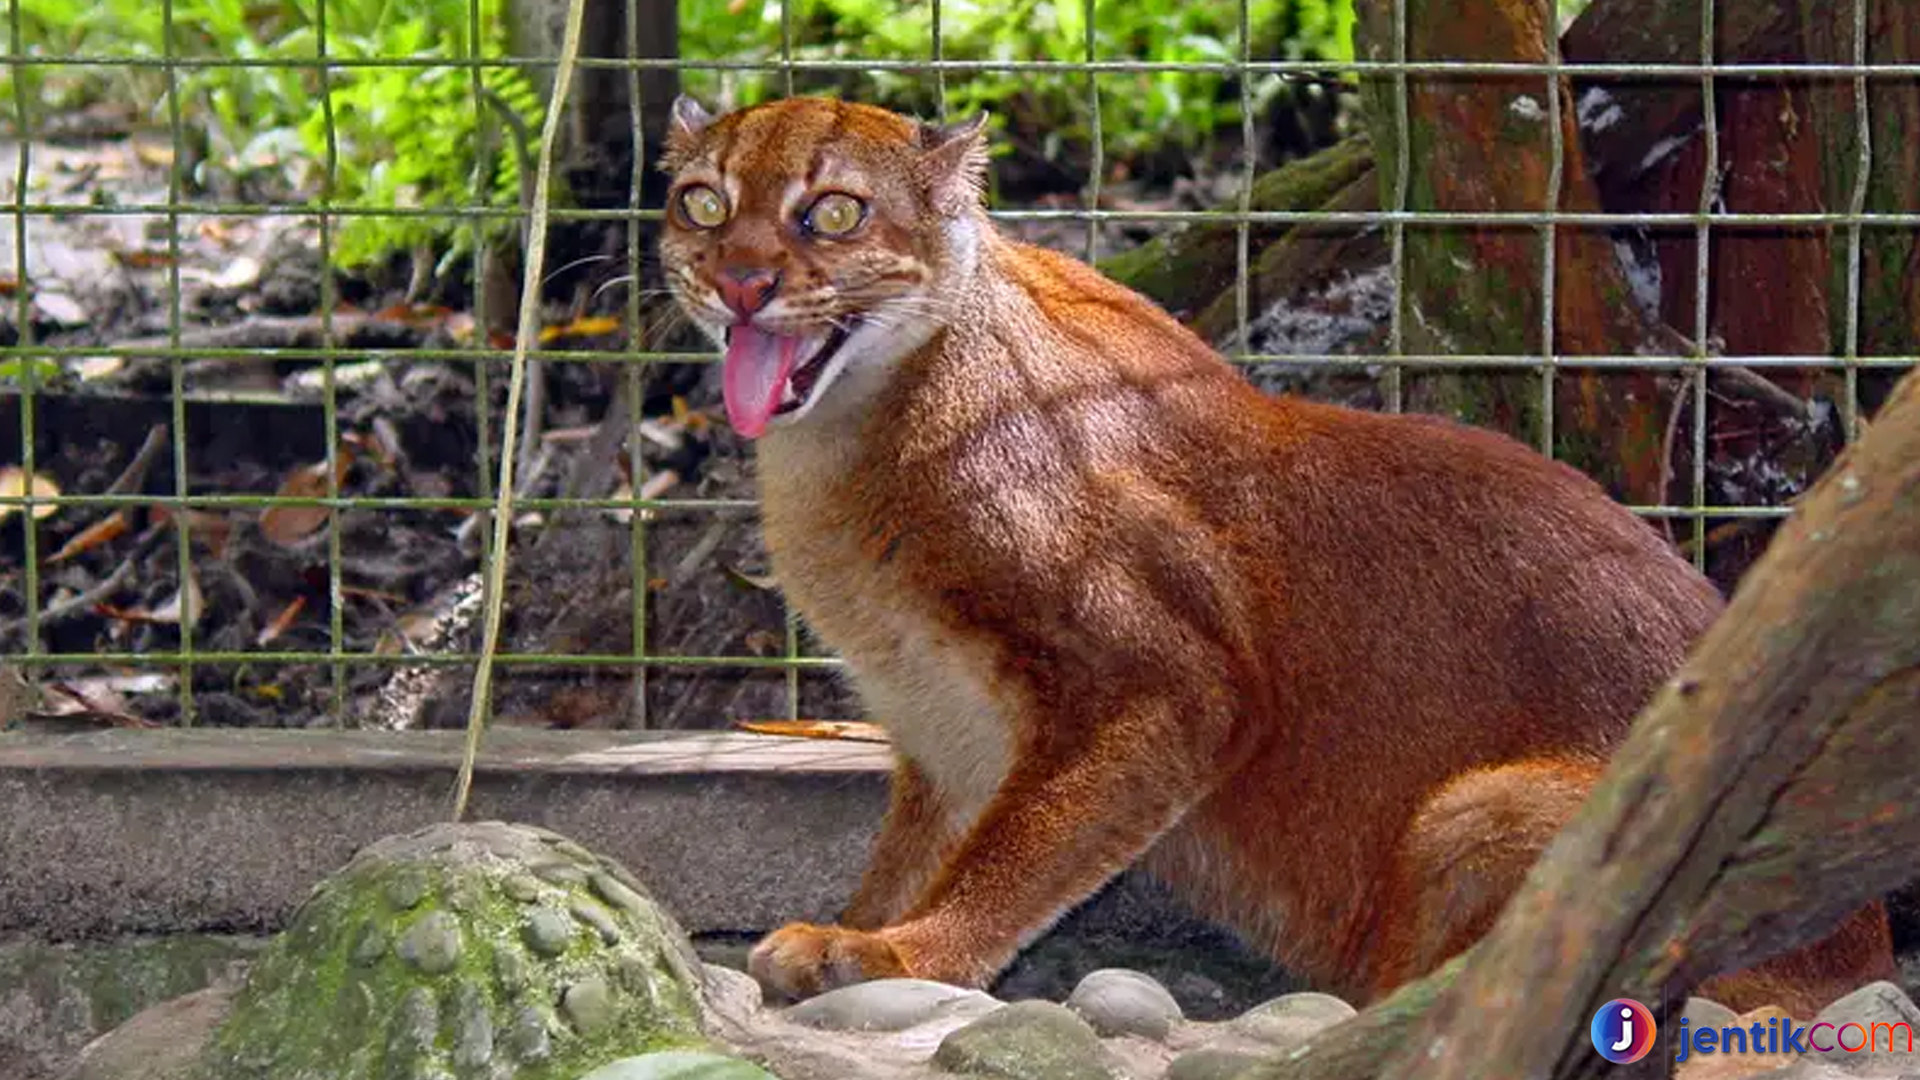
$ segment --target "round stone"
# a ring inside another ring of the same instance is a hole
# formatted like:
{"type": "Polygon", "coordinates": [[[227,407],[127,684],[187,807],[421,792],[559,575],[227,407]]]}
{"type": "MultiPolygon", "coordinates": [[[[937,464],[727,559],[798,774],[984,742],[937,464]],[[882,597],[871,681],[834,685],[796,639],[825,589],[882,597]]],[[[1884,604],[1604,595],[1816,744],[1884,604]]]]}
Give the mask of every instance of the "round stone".
{"type": "Polygon", "coordinates": [[[469,983],[460,987],[456,1009],[456,1026],[453,1061],[456,1070],[463,1072],[476,1072],[488,1065],[493,1058],[495,1041],[493,1022],[483,995],[477,987],[469,983]]]}
{"type": "Polygon", "coordinates": [[[1169,991],[1154,979],[1139,972],[1123,969],[1102,969],[1091,973],[1081,980],[1066,1002],[1065,1006],[1082,1015],[1101,1036],[1133,1035],[1157,1041],[1165,1039],[1174,1024],[1183,1018],[1180,1007],[1169,991]]]}
{"type": "Polygon", "coordinates": [[[229,1014],[202,1050],[206,1075],[229,1080],[342,1080],[347,1075],[405,1080],[499,1080],[511,1074],[572,1080],[613,1059],[671,1049],[710,1049],[702,1031],[703,980],[696,967],[683,977],[670,959],[693,949],[671,914],[650,902],[637,913],[604,901],[583,876],[576,886],[541,883],[533,867],[566,859],[526,829],[485,823],[446,825],[370,844],[308,897],[285,930],[249,965],[245,983],[231,998],[229,1014]],[[604,949],[568,909],[579,899],[618,930],[622,944],[604,949]],[[394,906],[417,892],[421,900],[403,911],[394,906]],[[473,899],[463,912],[452,905],[458,896],[473,899]],[[509,888],[535,901],[515,901],[509,888]]]}
{"type": "Polygon", "coordinates": [[[395,875],[387,884],[386,894],[388,902],[398,910],[408,910],[417,906],[425,897],[428,886],[424,875],[416,871],[405,871],[395,875]]]}
{"type": "Polygon", "coordinates": [[[389,1056],[403,1059],[423,1054],[432,1047],[439,1025],[438,1006],[433,994],[425,987],[415,986],[403,996],[393,1020],[388,1039],[389,1056]]]}
{"type": "Polygon", "coordinates": [[[494,951],[494,968],[495,976],[501,986],[511,994],[516,994],[530,983],[531,975],[531,962],[524,951],[517,948],[501,947],[494,951]]]}
{"type": "Polygon", "coordinates": [[[915,979],[881,979],[847,986],[813,997],[784,1011],[785,1020],[823,1030],[893,1032],[912,1027],[940,1014],[952,1003],[967,1000],[977,1001],[989,1008],[999,1005],[989,994],[932,981],[915,979]]]}
{"type": "Polygon", "coordinates": [[[1164,1080],[1233,1080],[1254,1065],[1265,1059],[1260,1056],[1249,1052],[1210,1047],[1203,1047],[1183,1054],[1173,1060],[1164,1075],[1164,1080]]]}
{"type": "Polygon", "coordinates": [[[1687,1017],[1692,1027],[1722,1027],[1734,1023],[1738,1015],[1726,1006],[1714,1001],[1699,997],[1689,997],[1683,1005],[1679,1015],[1687,1017]]]}
{"type": "Polygon", "coordinates": [[[579,1080],[779,1080],[771,1074],[744,1060],[707,1053],[690,1051],[664,1051],[614,1061],[584,1076],[579,1080]]]}
{"type": "Polygon", "coordinates": [[[539,907],[530,912],[524,930],[524,937],[529,947],[538,954],[549,957],[560,955],[571,945],[576,925],[567,914],[549,907],[539,907]]]}
{"type": "Polygon", "coordinates": [[[1284,995],[1257,1006],[1228,1023],[1229,1030],[1239,1036],[1282,1048],[1297,1045],[1322,1030],[1356,1015],[1356,1010],[1343,1000],[1328,994],[1312,992],[1300,992],[1284,995]]]}
{"type": "Polygon", "coordinates": [[[517,902],[531,904],[539,899],[541,891],[541,882],[530,874],[514,874],[502,880],[501,885],[502,889],[509,897],[517,902]]]}
{"type": "Polygon", "coordinates": [[[505,1035],[505,1040],[509,1053],[516,1059],[524,1063],[532,1064],[546,1061],[551,1056],[551,1047],[548,1018],[543,1010],[530,1005],[521,1007],[513,1016],[505,1035]]]}
{"type": "Polygon", "coordinates": [[[574,1028],[584,1035],[594,1035],[605,1029],[614,1016],[615,1010],[612,990],[605,979],[598,976],[591,976],[568,986],[562,994],[561,1009],[574,1028]]]}
{"type": "Polygon", "coordinates": [[[410,965],[427,974],[440,974],[452,970],[459,958],[463,947],[458,923],[445,912],[433,911],[416,920],[400,938],[395,952],[410,965]]]}
{"type": "Polygon", "coordinates": [[[589,882],[591,889],[602,899],[613,906],[631,914],[645,915],[651,906],[637,891],[623,883],[610,874],[602,872],[591,875],[589,882]]]}
{"type": "Polygon", "coordinates": [[[578,897],[569,902],[569,910],[573,916],[596,931],[603,943],[610,945],[617,943],[621,938],[621,932],[612,915],[605,907],[585,897],[578,897]]]}
{"type": "Polygon", "coordinates": [[[367,966],[375,963],[386,955],[388,942],[385,930],[378,924],[369,920],[362,924],[356,935],[352,955],[354,962],[361,966],[367,966]]]}
{"type": "Polygon", "coordinates": [[[1118,1073],[1093,1028],[1073,1012],[1060,1005],[1042,1001],[1025,1001],[1007,1005],[948,1034],[934,1053],[932,1063],[950,1073],[1015,1080],[1111,1080],[1118,1073]]]}
{"type": "Polygon", "coordinates": [[[534,866],[533,871],[538,878],[551,884],[562,886],[573,886],[587,882],[588,875],[578,867],[568,863],[556,862],[547,862],[534,866]]]}

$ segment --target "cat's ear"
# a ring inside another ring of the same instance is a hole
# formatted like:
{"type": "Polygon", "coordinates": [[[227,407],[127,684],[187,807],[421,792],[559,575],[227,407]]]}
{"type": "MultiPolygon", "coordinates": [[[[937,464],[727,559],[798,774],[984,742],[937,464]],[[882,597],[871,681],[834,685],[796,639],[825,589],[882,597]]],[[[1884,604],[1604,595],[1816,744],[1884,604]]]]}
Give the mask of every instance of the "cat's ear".
{"type": "Polygon", "coordinates": [[[691,154],[701,135],[714,120],[713,115],[694,98],[683,94],[678,95],[671,106],[664,153],[661,160],[662,167],[669,171],[677,169],[691,154]]]}
{"type": "Polygon", "coordinates": [[[957,215],[979,204],[984,192],[988,155],[986,129],[989,113],[982,111],[967,119],[946,125],[920,123],[918,137],[922,153],[918,163],[918,171],[934,209],[945,216],[957,215]]]}

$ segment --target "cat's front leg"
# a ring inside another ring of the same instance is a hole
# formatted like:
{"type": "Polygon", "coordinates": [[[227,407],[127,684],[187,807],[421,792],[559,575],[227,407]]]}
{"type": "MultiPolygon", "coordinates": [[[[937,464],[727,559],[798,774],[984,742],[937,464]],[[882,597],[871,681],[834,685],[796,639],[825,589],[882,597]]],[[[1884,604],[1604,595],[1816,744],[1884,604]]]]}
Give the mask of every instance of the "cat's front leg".
{"type": "Polygon", "coordinates": [[[891,778],[889,806],[862,881],[840,919],[841,926],[867,930],[877,929],[900,916],[926,886],[957,839],[947,803],[922,768],[905,755],[896,755],[896,766],[891,778]]]}
{"type": "Polygon", "coordinates": [[[880,978],[919,977],[965,986],[985,986],[1027,944],[1136,860],[1206,794],[1206,770],[1171,737],[1179,729],[1170,705],[1158,703],[1129,709],[1129,714],[1062,746],[1023,755],[917,903],[897,921],[877,930],[795,923],[774,932],[753,949],[748,968],[771,998],[802,998],[844,985],[880,978]]]}

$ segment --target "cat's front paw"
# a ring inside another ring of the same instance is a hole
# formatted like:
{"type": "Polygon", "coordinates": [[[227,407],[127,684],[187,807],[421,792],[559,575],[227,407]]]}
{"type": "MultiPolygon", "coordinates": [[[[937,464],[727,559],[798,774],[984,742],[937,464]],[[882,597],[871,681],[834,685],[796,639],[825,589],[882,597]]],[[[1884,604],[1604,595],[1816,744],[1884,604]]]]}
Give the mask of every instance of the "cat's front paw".
{"type": "Polygon", "coordinates": [[[879,933],[834,926],[792,923],[768,935],[750,952],[748,971],[759,983],[768,999],[798,1000],[836,988],[875,979],[907,977],[911,972],[897,949],[879,933]]]}

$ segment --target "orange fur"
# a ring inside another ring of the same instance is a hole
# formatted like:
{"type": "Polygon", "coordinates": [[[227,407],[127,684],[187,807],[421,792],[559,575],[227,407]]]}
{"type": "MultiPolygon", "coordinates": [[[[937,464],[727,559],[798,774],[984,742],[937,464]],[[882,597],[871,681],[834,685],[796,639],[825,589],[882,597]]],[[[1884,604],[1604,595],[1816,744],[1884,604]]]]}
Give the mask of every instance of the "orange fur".
{"type": "MultiPolygon", "coordinates": [[[[900,754],[892,806],[867,875],[841,926],[788,925],[757,947],[750,967],[771,992],[794,996],[888,974],[982,985],[1068,909],[1139,860],[1320,986],[1364,1000],[1426,971],[1482,935],[1547,841],[1579,805],[1638,710],[1722,607],[1711,584],[1587,478],[1502,436],[1431,417],[1379,415],[1262,394],[1163,311],[1073,259],[999,237],[978,204],[983,159],[979,126],[937,129],[870,107],[799,98],[717,118],[680,104],[667,158],[677,194],[705,184],[727,205],[724,225],[700,227],[671,204],[662,249],[671,284],[693,319],[722,342],[746,322],[839,364],[764,432],[758,458],[766,537],[784,593],[841,656],[900,754]],[[810,201],[831,190],[859,198],[867,215],[854,232],[825,238],[803,226],[810,201]],[[727,304],[716,281],[726,273],[779,282],[765,309],[727,304]],[[835,325],[848,333],[840,354],[821,344],[835,325]]],[[[1774,1001],[1801,1015],[1892,966],[1883,912],[1875,905],[1825,943],[1718,986],[1736,1010],[1774,1001]]]]}

